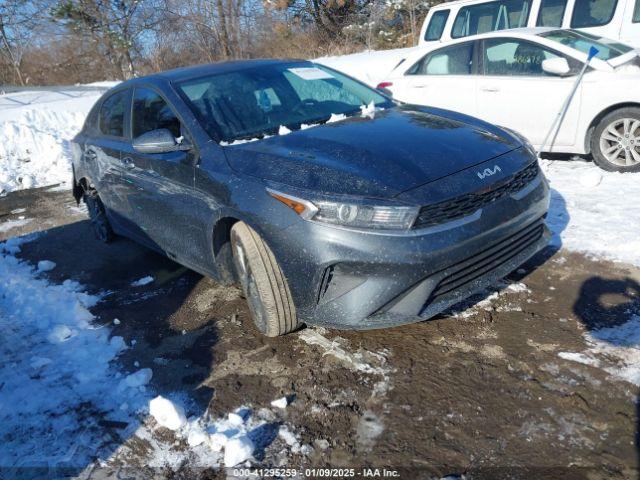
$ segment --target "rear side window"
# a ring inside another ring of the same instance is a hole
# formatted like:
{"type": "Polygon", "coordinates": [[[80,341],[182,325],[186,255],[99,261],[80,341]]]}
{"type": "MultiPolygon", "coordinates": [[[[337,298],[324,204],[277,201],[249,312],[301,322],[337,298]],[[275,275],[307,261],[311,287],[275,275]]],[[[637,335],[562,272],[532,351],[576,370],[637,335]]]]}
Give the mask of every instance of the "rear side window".
{"type": "Polygon", "coordinates": [[[409,75],[470,75],[473,71],[473,58],[474,42],[468,42],[459,45],[443,48],[428,54],[415,64],[411,68],[407,73],[409,75]]]}
{"type": "Polygon", "coordinates": [[[562,26],[562,22],[567,4],[567,0],[542,0],[539,11],[536,25],[542,27],[554,27],[558,28],[562,26]]]}
{"type": "Polygon", "coordinates": [[[633,15],[632,22],[635,23],[640,23],[640,0],[636,0],[633,15]]]}
{"type": "Polygon", "coordinates": [[[128,95],[128,91],[124,90],[116,93],[107,98],[102,104],[99,115],[99,129],[102,134],[117,137],[124,137],[124,131],[125,113],[128,95]]]}
{"type": "Polygon", "coordinates": [[[452,31],[452,37],[456,38],[498,30],[514,28],[526,27],[531,8],[531,0],[501,0],[464,7],[459,10],[454,23],[452,31]]]}
{"type": "Polygon", "coordinates": [[[147,132],[159,129],[168,129],[176,138],[181,136],[181,126],[180,121],[164,99],[156,92],[150,89],[144,88],[136,88],[134,92],[132,115],[133,137],[137,137],[147,132]]]}
{"type": "Polygon", "coordinates": [[[428,26],[426,30],[424,39],[427,41],[435,41],[440,39],[443,33],[450,11],[451,10],[441,10],[437,11],[433,14],[431,18],[428,26]]]}
{"type": "Polygon", "coordinates": [[[576,0],[573,11],[571,22],[571,28],[580,28],[601,26],[610,23],[614,15],[617,3],[617,0],[576,0]]]}

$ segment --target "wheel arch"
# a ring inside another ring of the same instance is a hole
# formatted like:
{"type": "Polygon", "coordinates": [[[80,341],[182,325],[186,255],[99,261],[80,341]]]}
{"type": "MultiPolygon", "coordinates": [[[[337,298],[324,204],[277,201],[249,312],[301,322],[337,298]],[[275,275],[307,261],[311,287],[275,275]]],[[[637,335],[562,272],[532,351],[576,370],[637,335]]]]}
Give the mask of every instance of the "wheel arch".
{"type": "Polygon", "coordinates": [[[640,108],[640,103],[636,102],[622,102],[610,106],[603,110],[594,117],[587,128],[584,142],[584,146],[586,153],[591,154],[591,139],[594,131],[599,122],[607,115],[615,111],[620,109],[633,107],[640,108]]]}
{"type": "Polygon", "coordinates": [[[236,217],[230,216],[226,216],[221,218],[214,224],[212,234],[212,244],[214,261],[220,281],[225,284],[230,284],[236,282],[231,246],[231,230],[234,224],[242,220],[236,217]]]}

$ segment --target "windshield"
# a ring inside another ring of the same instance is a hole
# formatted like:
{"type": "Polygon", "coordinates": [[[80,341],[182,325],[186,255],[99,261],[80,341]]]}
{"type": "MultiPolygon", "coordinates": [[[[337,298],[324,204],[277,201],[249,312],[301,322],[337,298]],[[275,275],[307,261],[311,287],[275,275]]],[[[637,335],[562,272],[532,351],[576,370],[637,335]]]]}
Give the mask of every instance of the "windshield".
{"type": "Polygon", "coordinates": [[[542,37],[555,41],[584,53],[588,53],[592,46],[598,49],[597,58],[605,61],[624,54],[634,49],[624,44],[619,43],[606,38],[600,37],[583,32],[579,32],[574,30],[556,30],[539,34],[542,37]]]}
{"type": "Polygon", "coordinates": [[[352,115],[361,112],[361,106],[387,107],[392,105],[390,100],[368,87],[326,67],[308,62],[292,62],[266,65],[203,77],[178,83],[179,91],[207,132],[214,138],[224,142],[275,134],[282,125],[292,130],[301,128],[301,124],[325,123],[334,114],[352,115]]]}

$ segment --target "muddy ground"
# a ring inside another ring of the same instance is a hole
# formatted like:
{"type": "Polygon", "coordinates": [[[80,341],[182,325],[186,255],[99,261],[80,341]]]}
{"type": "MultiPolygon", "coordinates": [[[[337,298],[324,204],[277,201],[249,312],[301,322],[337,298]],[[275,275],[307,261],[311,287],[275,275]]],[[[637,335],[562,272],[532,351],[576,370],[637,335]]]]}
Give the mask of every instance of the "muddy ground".
{"type": "MultiPolygon", "coordinates": [[[[242,405],[263,406],[281,395],[296,395],[279,419],[293,425],[301,443],[312,446],[310,453],[291,455],[285,460],[272,454],[276,446],[267,445],[256,466],[357,467],[385,467],[398,470],[402,478],[431,478],[466,474],[468,478],[638,478],[638,435],[637,388],[595,367],[563,359],[558,352],[581,352],[586,348],[584,334],[599,327],[624,323],[632,312],[639,312],[640,271],[633,267],[596,260],[563,250],[543,252],[507,280],[516,285],[477,297],[430,321],[381,331],[349,332],[309,328],[275,340],[260,336],[252,326],[247,307],[237,288],[225,288],[121,237],[108,247],[95,241],[82,208],[76,208],[68,192],[41,190],[20,191],[0,199],[0,222],[15,221],[16,227],[0,232],[0,240],[40,230],[36,240],[23,245],[20,257],[32,263],[46,258],[58,264],[48,275],[54,283],[69,278],[82,282],[90,292],[111,292],[91,311],[105,324],[121,319],[113,333],[138,342],[119,359],[124,370],[133,369],[134,360],[154,370],[153,386],[158,392],[184,390],[200,409],[215,417],[242,405]],[[133,290],[130,282],[150,274],[156,282],[133,290]]],[[[144,469],[144,441],[119,439],[130,444],[130,456],[118,459],[114,464],[144,469]]],[[[153,475],[185,478],[226,478],[226,472],[194,469],[186,464],[179,472],[152,472],[153,475]]]]}

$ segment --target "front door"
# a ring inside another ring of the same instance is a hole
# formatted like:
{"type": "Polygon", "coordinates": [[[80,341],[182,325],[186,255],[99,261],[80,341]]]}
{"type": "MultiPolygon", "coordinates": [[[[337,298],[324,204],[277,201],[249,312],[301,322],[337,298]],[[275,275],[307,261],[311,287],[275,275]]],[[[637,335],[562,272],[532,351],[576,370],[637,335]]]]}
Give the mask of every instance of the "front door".
{"type": "MultiPolygon", "coordinates": [[[[196,212],[204,208],[203,201],[194,193],[195,151],[179,151],[155,154],[139,153],[129,144],[127,151],[123,153],[123,163],[126,167],[126,174],[129,192],[128,209],[136,219],[138,225],[142,231],[142,241],[163,252],[168,256],[188,265],[198,265],[206,252],[202,252],[202,237],[206,235],[205,228],[196,212]]],[[[134,91],[131,124],[133,139],[149,131],[165,128],[172,132],[176,138],[184,136],[186,143],[190,141],[177,115],[160,93],[152,88],[136,87],[134,91]]]]}
{"type": "MultiPolygon", "coordinates": [[[[478,117],[489,122],[510,128],[522,134],[535,146],[540,146],[544,140],[574,84],[576,79],[575,75],[564,77],[548,75],[542,69],[543,60],[560,55],[532,42],[519,39],[494,38],[484,41],[482,49],[484,73],[478,80],[478,117]]],[[[581,93],[578,89],[565,116],[553,145],[558,146],[573,146],[576,141],[576,126],[579,118],[581,93]]],[[[577,74],[580,66],[575,60],[566,58],[577,74]]],[[[549,143],[544,150],[549,151],[549,143]]]]}

